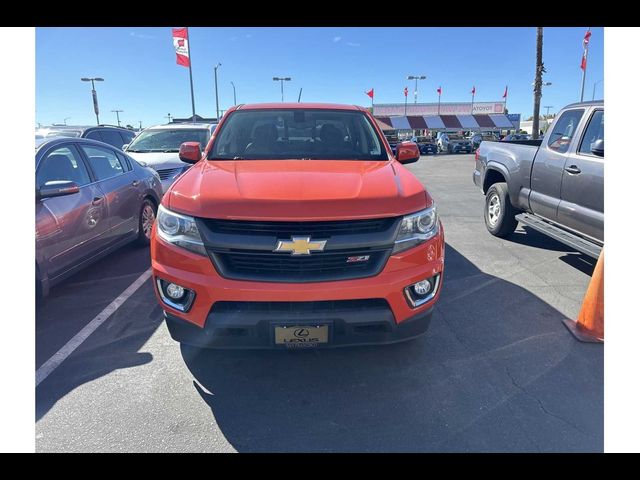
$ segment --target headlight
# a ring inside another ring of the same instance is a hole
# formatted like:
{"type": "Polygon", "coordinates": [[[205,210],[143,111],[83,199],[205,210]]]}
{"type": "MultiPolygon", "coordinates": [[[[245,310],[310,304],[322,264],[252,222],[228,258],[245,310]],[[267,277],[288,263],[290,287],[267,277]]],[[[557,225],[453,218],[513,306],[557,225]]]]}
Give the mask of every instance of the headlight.
{"type": "Polygon", "coordinates": [[[438,232],[438,218],[435,203],[433,206],[426,209],[404,217],[401,224],[392,253],[393,254],[401,252],[420,244],[434,237],[438,232]]]}
{"type": "Polygon", "coordinates": [[[157,235],[167,242],[173,244],[202,255],[206,255],[206,251],[194,219],[191,217],[173,212],[160,205],[157,214],[157,235]]]}

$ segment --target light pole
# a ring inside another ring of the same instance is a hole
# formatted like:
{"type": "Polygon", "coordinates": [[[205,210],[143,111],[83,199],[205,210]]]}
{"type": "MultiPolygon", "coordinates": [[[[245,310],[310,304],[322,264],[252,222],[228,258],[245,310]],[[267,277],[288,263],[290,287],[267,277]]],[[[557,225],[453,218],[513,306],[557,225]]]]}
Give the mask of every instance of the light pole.
{"type": "Polygon", "coordinates": [[[65,117],[64,120],[64,124],[66,127],[67,123],[67,120],[71,118],[72,117],[65,117]]]}
{"type": "Polygon", "coordinates": [[[97,125],[101,124],[99,123],[99,111],[97,95],[94,82],[97,81],[104,81],[104,79],[100,77],[82,77],[80,81],[87,82],[91,82],[92,86],[92,96],[93,100],[94,110],[96,117],[97,125]]]}
{"type": "Polygon", "coordinates": [[[234,96],[234,106],[237,105],[236,96],[236,89],[233,81],[231,81],[231,84],[233,88],[234,96]]]}
{"type": "Polygon", "coordinates": [[[548,129],[549,125],[549,111],[551,108],[555,108],[552,106],[543,106],[547,111],[546,110],[545,121],[545,133],[548,129]]]}
{"type": "Polygon", "coordinates": [[[172,119],[172,117],[170,113],[169,113],[165,116],[164,117],[164,118],[168,118],[168,123],[171,123],[172,119]]]}
{"type": "Polygon", "coordinates": [[[291,81],[291,77],[273,77],[273,80],[276,81],[280,81],[281,85],[281,101],[284,102],[283,87],[284,81],[291,81]]]}
{"type": "Polygon", "coordinates": [[[142,130],[142,123],[139,119],[139,130],[142,130]]]}
{"type": "Polygon", "coordinates": [[[124,112],[125,111],[116,109],[111,111],[112,113],[116,113],[117,117],[118,128],[119,127],[121,126],[119,115],[119,113],[124,112]]]}
{"type": "Polygon", "coordinates": [[[215,87],[216,107],[216,120],[219,120],[220,113],[219,112],[218,88],[217,79],[217,69],[222,65],[219,61],[216,66],[214,68],[214,75],[215,87]]]}
{"type": "Polygon", "coordinates": [[[420,76],[408,75],[407,78],[409,80],[415,80],[414,100],[414,104],[417,104],[418,90],[418,80],[423,80],[427,78],[424,75],[420,76]]]}
{"type": "Polygon", "coordinates": [[[594,83],[593,87],[592,100],[592,101],[595,100],[595,95],[596,85],[602,82],[603,82],[604,79],[602,79],[594,83]]]}

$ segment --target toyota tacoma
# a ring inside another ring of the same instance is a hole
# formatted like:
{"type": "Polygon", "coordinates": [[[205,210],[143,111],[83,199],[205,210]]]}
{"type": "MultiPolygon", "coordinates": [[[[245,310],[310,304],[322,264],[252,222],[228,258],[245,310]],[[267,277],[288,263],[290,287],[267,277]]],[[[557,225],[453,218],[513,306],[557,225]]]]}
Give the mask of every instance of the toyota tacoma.
{"type": "Polygon", "coordinates": [[[598,258],[604,242],[604,199],[603,195],[604,165],[604,104],[601,100],[567,105],[557,116],[552,128],[542,140],[503,141],[499,142],[483,141],[476,153],[476,166],[472,178],[485,195],[484,220],[489,233],[499,237],[507,237],[515,230],[519,222],[594,258],[598,258]]]}

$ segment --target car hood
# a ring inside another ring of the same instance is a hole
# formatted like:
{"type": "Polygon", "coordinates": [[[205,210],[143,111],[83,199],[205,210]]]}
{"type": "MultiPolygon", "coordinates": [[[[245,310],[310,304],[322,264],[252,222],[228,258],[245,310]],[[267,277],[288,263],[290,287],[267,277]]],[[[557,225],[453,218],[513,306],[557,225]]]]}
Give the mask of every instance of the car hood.
{"type": "Polygon", "coordinates": [[[126,153],[137,161],[144,162],[148,166],[156,170],[174,168],[188,166],[189,164],[180,160],[177,153],[151,152],[133,152],[127,151],[126,153]]]}
{"type": "Polygon", "coordinates": [[[290,160],[245,160],[241,161],[201,161],[183,175],[164,196],[163,203],[171,209],[191,216],[228,219],[297,220],[332,220],[394,216],[415,212],[430,205],[432,201],[421,184],[413,174],[396,162],[380,161],[290,160]]]}

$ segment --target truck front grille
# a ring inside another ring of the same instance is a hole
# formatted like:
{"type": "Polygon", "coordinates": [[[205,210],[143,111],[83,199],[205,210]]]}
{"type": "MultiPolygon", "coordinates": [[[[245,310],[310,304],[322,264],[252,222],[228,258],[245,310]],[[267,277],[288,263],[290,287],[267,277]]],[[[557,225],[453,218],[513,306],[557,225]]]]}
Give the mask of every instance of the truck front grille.
{"type": "Polygon", "coordinates": [[[359,249],[354,250],[327,252],[315,252],[308,255],[294,256],[288,253],[281,253],[252,251],[210,252],[211,259],[222,276],[233,279],[281,282],[311,282],[353,279],[376,275],[382,270],[390,253],[390,249],[359,249]],[[367,260],[352,261],[365,258],[367,260]]]}
{"type": "Polygon", "coordinates": [[[297,222],[271,222],[210,219],[198,219],[198,224],[205,246],[214,265],[221,276],[231,279],[276,282],[316,282],[353,279],[374,276],[381,272],[390,256],[401,217],[388,217],[386,218],[345,221],[297,222]],[[279,240],[290,240],[294,236],[308,237],[312,240],[327,240],[324,251],[313,251],[309,254],[293,255],[288,252],[274,252],[279,240]]]}

